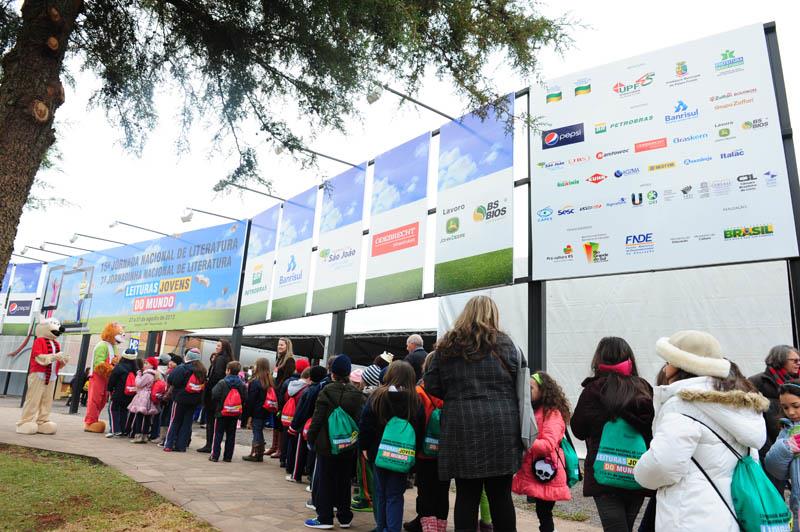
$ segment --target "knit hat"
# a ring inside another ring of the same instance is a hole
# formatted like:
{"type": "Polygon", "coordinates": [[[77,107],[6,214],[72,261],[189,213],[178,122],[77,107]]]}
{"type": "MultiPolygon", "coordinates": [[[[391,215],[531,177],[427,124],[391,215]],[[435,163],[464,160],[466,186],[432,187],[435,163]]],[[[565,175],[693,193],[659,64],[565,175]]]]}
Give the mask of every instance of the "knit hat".
{"type": "Polygon", "coordinates": [[[169,357],[171,362],[175,363],[176,365],[180,365],[184,363],[184,359],[179,355],[175,354],[171,354],[169,357]]]}
{"type": "Polygon", "coordinates": [[[373,364],[364,369],[362,373],[362,381],[366,387],[374,387],[380,385],[380,372],[381,368],[377,365],[373,364]]]}
{"type": "Polygon", "coordinates": [[[320,366],[313,366],[310,371],[310,378],[313,383],[318,383],[324,379],[327,375],[327,371],[324,367],[320,366]]]}
{"type": "Polygon", "coordinates": [[[162,353],[158,358],[158,364],[161,365],[166,365],[170,362],[171,358],[171,354],[162,353]]]}
{"type": "Polygon", "coordinates": [[[201,355],[200,351],[196,348],[192,348],[186,353],[185,360],[187,362],[195,361],[201,359],[201,355]]]}
{"type": "Polygon", "coordinates": [[[138,354],[137,350],[131,348],[127,348],[121,356],[122,358],[130,360],[134,360],[136,359],[138,354]]]}
{"type": "Polygon", "coordinates": [[[309,359],[305,358],[296,358],[295,361],[295,371],[298,373],[302,373],[306,368],[310,367],[309,359]]]}
{"type": "Polygon", "coordinates": [[[350,377],[350,381],[354,383],[358,383],[362,382],[363,371],[362,367],[351,372],[350,377]]]}
{"type": "Polygon", "coordinates": [[[352,364],[350,358],[344,354],[339,354],[334,360],[331,366],[331,374],[341,377],[348,377],[351,372],[352,364]]]}
{"type": "Polygon", "coordinates": [[[152,367],[154,369],[158,368],[159,363],[159,359],[156,358],[151,356],[146,359],[146,363],[152,367]]]}
{"type": "Polygon", "coordinates": [[[668,338],[660,338],[656,343],[657,354],[671,365],[692,374],[699,376],[707,376],[725,378],[729,376],[730,370],[730,362],[723,356],[721,347],[716,338],[706,332],[687,330],[677,332],[668,338]]]}

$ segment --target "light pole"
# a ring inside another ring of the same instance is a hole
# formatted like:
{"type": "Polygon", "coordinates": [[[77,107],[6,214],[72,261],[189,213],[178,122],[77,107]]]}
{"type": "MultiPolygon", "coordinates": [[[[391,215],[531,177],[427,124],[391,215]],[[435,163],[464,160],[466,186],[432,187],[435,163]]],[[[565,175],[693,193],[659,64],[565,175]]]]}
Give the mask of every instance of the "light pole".
{"type": "Polygon", "coordinates": [[[169,237],[173,236],[162,232],[146,228],[136,225],[121,221],[115,219],[109,226],[109,228],[114,228],[118,226],[118,225],[122,225],[130,227],[160,235],[165,237],[169,237]]]}
{"type": "Polygon", "coordinates": [[[384,84],[377,84],[367,93],[367,101],[370,105],[376,102],[382,95],[382,90],[385,90],[394,94],[419,106],[446,118],[451,121],[456,121],[455,118],[406,94],[390,87],[384,84]]]}
{"type": "Polygon", "coordinates": [[[71,244],[75,243],[79,237],[82,237],[96,240],[103,241],[124,246],[130,245],[125,243],[100,237],[79,233],[74,233],[69,240],[71,244]]]}
{"type": "Polygon", "coordinates": [[[203,210],[190,207],[186,207],[186,212],[180,217],[182,222],[187,223],[191,221],[195,212],[196,212],[236,222],[240,222],[242,220],[231,217],[203,210]]]}

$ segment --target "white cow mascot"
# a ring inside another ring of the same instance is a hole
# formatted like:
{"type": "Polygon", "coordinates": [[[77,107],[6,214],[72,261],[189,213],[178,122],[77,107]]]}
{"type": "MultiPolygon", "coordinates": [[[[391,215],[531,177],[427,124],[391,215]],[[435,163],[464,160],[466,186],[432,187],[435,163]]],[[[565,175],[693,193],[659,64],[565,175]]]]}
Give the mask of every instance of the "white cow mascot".
{"type": "Polygon", "coordinates": [[[56,434],[57,424],[49,420],[58,373],[68,361],[68,356],[61,352],[60,344],[55,340],[65,331],[59,320],[52,318],[41,318],[35,329],[36,338],[32,346],[29,373],[27,381],[27,390],[21,419],[16,423],[16,432],[22,434],[56,434]]]}

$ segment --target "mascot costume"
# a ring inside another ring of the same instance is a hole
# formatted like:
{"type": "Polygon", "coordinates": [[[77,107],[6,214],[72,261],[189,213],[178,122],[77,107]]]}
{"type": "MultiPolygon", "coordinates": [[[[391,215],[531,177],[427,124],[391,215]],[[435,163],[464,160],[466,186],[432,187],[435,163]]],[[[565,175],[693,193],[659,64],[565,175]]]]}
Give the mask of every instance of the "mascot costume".
{"type": "Polygon", "coordinates": [[[35,329],[36,338],[32,346],[26,395],[21,419],[16,423],[16,432],[23,434],[55,434],[57,427],[55,423],[49,420],[58,372],[68,361],[68,356],[61,352],[60,344],[55,340],[64,332],[64,328],[56,318],[40,319],[35,329]]]}
{"type": "Polygon", "coordinates": [[[86,415],[84,419],[84,431],[88,432],[101,433],[105,432],[106,427],[105,422],[98,419],[107,402],[109,394],[107,390],[108,378],[114,366],[120,358],[116,353],[116,346],[124,341],[125,334],[122,326],[116,322],[111,322],[106,325],[101,333],[101,340],[96,346],[93,352],[93,359],[89,383],[86,415]]]}

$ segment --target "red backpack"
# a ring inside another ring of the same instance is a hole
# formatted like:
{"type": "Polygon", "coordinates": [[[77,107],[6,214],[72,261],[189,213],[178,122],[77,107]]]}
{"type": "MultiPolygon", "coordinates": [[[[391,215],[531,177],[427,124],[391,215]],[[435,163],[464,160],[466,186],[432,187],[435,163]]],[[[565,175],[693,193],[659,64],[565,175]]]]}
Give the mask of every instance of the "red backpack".
{"type": "Polygon", "coordinates": [[[200,382],[193,372],[185,387],[185,391],[191,394],[200,393],[204,390],[205,386],[205,382],[200,382]]]}
{"type": "Polygon", "coordinates": [[[231,387],[224,400],[221,412],[221,415],[225,417],[239,417],[242,413],[242,398],[237,388],[231,387]]]}
{"type": "Polygon", "coordinates": [[[306,422],[303,428],[302,435],[303,439],[307,441],[308,439],[308,431],[311,425],[312,419],[313,418],[309,418],[306,422]]]}
{"type": "Polygon", "coordinates": [[[135,381],[136,377],[134,373],[128,373],[125,384],[124,393],[125,395],[132,396],[136,394],[137,390],[135,381]]]}
{"type": "Polygon", "coordinates": [[[275,391],[274,387],[270,387],[267,392],[265,398],[263,405],[264,409],[271,413],[276,413],[278,410],[278,404],[277,395],[275,391]]]}
{"type": "Polygon", "coordinates": [[[285,427],[289,427],[293,420],[296,411],[297,405],[297,398],[299,394],[298,394],[289,398],[285,404],[281,413],[281,422],[285,427]]]}
{"type": "Polygon", "coordinates": [[[156,403],[160,403],[163,398],[163,395],[167,388],[167,385],[165,381],[159,379],[154,382],[151,388],[151,402],[156,403]]]}

